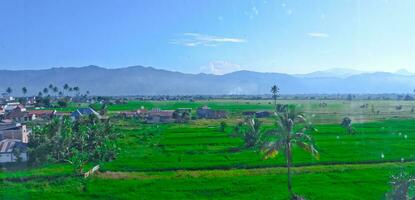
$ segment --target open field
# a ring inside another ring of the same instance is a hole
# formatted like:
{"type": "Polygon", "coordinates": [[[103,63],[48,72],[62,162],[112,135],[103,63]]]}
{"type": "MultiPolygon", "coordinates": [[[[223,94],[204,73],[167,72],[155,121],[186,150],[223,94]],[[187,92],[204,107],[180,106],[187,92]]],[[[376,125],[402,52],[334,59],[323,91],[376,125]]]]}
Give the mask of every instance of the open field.
{"type": "MultiPolygon", "coordinates": [[[[227,110],[232,114],[226,121],[228,125],[224,132],[219,131],[220,120],[195,120],[185,124],[171,124],[155,125],[143,124],[131,119],[116,120],[116,128],[123,135],[120,139],[121,151],[117,159],[111,162],[102,164],[101,173],[86,180],[71,176],[71,168],[66,165],[49,165],[38,168],[0,173],[0,198],[7,199],[127,199],[285,199],[287,195],[286,184],[286,170],[283,166],[283,157],[278,155],[276,159],[264,160],[257,150],[244,148],[241,138],[232,136],[232,126],[242,119],[241,112],[249,110],[271,110],[273,105],[266,101],[253,101],[217,100],[202,102],[130,102],[126,104],[109,106],[109,111],[113,114],[119,111],[134,110],[143,106],[148,109],[159,107],[163,109],[188,108],[196,108],[205,104],[213,108],[227,110]]],[[[308,199],[382,199],[390,187],[390,177],[402,169],[409,173],[415,171],[415,113],[410,112],[415,102],[409,101],[279,101],[279,103],[295,104],[305,112],[318,131],[312,134],[320,153],[320,160],[316,160],[301,150],[294,148],[294,191],[308,199]],[[357,134],[349,136],[339,124],[342,118],[347,116],[353,119],[357,134]],[[327,103],[327,107],[320,107],[321,102],[327,103]],[[395,108],[402,104],[401,110],[395,108]],[[361,108],[365,103],[369,106],[361,108]]],[[[272,118],[263,120],[265,128],[272,125],[272,118]]]]}

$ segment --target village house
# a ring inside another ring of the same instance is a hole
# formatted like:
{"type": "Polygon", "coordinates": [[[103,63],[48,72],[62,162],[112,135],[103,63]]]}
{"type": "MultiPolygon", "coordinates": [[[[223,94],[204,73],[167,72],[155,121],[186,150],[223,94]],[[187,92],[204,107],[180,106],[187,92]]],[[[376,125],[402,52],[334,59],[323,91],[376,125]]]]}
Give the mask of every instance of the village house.
{"type": "Polygon", "coordinates": [[[71,117],[73,120],[77,120],[85,116],[95,115],[98,119],[102,119],[103,117],[97,112],[93,109],[91,108],[78,108],[77,110],[71,113],[71,117]]]}
{"type": "Polygon", "coordinates": [[[4,106],[4,111],[7,112],[5,113],[10,112],[14,110],[19,107],[20,111],[27,111],[23,108],[25,107],[18,102],[10,102],[8,103],[4,106]]]}
{"type": "Polygon", "coordinates": [[[0,141],[0,163],[4,163],[17,162],[19,159],[21,162],[25,162],[28,160],[27,151],[27,144],[26,144],[19,140],[15,139],[5,139],[0,141]],[[15,155],[18,154],[17,156],[15,155]]]}
{"type": "Polygon", "coordinates": [[[30,114],[26,110],[22,105],[17,105],[16,108],[11,111],[5,113],[4,119],[9,120],[16,122],[26,122],[31,121],[35,119],[35,116],[30,114]]]}
{"type": "Polygon", "coordinates": [[[203,106],[203,107],[197,109],[196,113],[198,118],[203,119],[201,118],[208,119],[217,119],[226,118],[227,116],[227,112],[222,110],[215,110],[211,109],[207,106],[203,106]]]}
{"type": "Polygon", "coordinates": [[[29,139],[29,132],[25,124],[17,123],[0,123],[0,140],[9,139],[17,139],[23,142],[24,143],[28,143],[29,139]]]}
{"type": "Polygon", "coordinates": [[[149,113],[148,111],[146,118],[146,123],[169,123],[174,122],[174,120],[173,115],[175,111],[173,110],[162,110],[158,108],[154,108],[156,109],[152,109],[149,113]]]}
{"type": "Polygon", "coordinates": [[[48,120],[52,119],[56,114],[57,113],[56,110],[31,110],[33,111],[29,111],[29,116],[32,116],[33,119],[37,119],[48,120]]]}
{"type": "Polygon", "coordinates": [[[11,94],[6,93],[2,93],[1,96],[1,100],[5,102],[15,101],[14,100],[16,99],[13,97],[9,95],[11,94]]]}
{"type": "Polygon", "coordinates": [[[245,116],[249,116],[253,117],[255,116],[257,118],[266,118],[271,116],[271,112],[267,111],[248,111],[244,112],[241,114],[245,116]]]}

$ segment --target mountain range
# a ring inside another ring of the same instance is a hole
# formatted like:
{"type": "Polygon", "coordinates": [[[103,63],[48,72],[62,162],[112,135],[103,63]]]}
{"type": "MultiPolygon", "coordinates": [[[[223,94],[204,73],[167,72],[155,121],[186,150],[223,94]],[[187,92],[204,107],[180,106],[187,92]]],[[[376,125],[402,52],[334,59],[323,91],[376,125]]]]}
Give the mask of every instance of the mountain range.
{"type": "Polygon", "coordinates": [[[14,95],[21,95],[21,89],[24,85],[28,90],[28,94],[36,94],[50,84],[62,87],[65,83],[71,86],[78,86],[82,92],[89,91],[91,95],[195,95],[248,94],[268,94],[272,85],[277,84],[280,88],[282,94],[327,94],[340,93],[344,94],[351,93],[411,93],[415,87],[415,74],[404,70],[400,70],[394,73],[384,72],[368,72],[340,69],[335,69],[304,74],[264,73],[243,70],[222,75],[202,74],[191,74],[157,69],[150,67],[136,66],[114,69],[109,69],[96,66],[88,66],[76,68],[55,68],[39,70],[0,70],[0,90],[11,86],[14,95]]]}

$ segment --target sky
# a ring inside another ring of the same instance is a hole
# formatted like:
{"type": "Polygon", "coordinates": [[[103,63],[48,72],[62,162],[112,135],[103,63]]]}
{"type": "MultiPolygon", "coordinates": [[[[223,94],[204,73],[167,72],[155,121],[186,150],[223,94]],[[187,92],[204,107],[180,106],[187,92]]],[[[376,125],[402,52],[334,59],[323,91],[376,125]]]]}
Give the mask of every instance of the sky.
{"type": "Polygon", "coordinates": [[[415,72],[415,38],[414,13],[415,1],[411,0],[267,0],[137,0],[124,0],[118,1],[108,0],[1,0],[0,5],[0,69],[41,69],[55,67],[76,67],[95,65],[110,68],[117,68],[138,65],[189,73],[207,73],[222,74],[238,70],[248,70],[266,72],[297,73],[306,73],[333,68],[343,68],[368,71],[395,71],[403,68],[415,72]]]}

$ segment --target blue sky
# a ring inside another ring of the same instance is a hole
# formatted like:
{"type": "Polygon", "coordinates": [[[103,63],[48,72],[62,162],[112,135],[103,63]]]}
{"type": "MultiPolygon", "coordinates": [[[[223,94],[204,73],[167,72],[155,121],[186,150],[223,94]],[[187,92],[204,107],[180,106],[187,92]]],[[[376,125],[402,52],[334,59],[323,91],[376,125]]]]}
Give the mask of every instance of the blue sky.
{"type": "Polygon", "coordinates": [[[43,0],[36,1],[4,0],[0,4],[0,69],[34,69],[56,67],[77,67],[89,65],[96,65],[109,68],[116,68],[135,65],[141,65],[170,70],[194,73],[204,72],[220,74],[241,69],[260,71],[296,73],[303,73],[331,68],[346,68],[371,71],[393,71],[403,68],[415,72],[415,38],[414,13],[415,1],[409,0],[313,0],[262,0],[258,1],[240,0],[169,0],[127,1],[43,0]]]}

